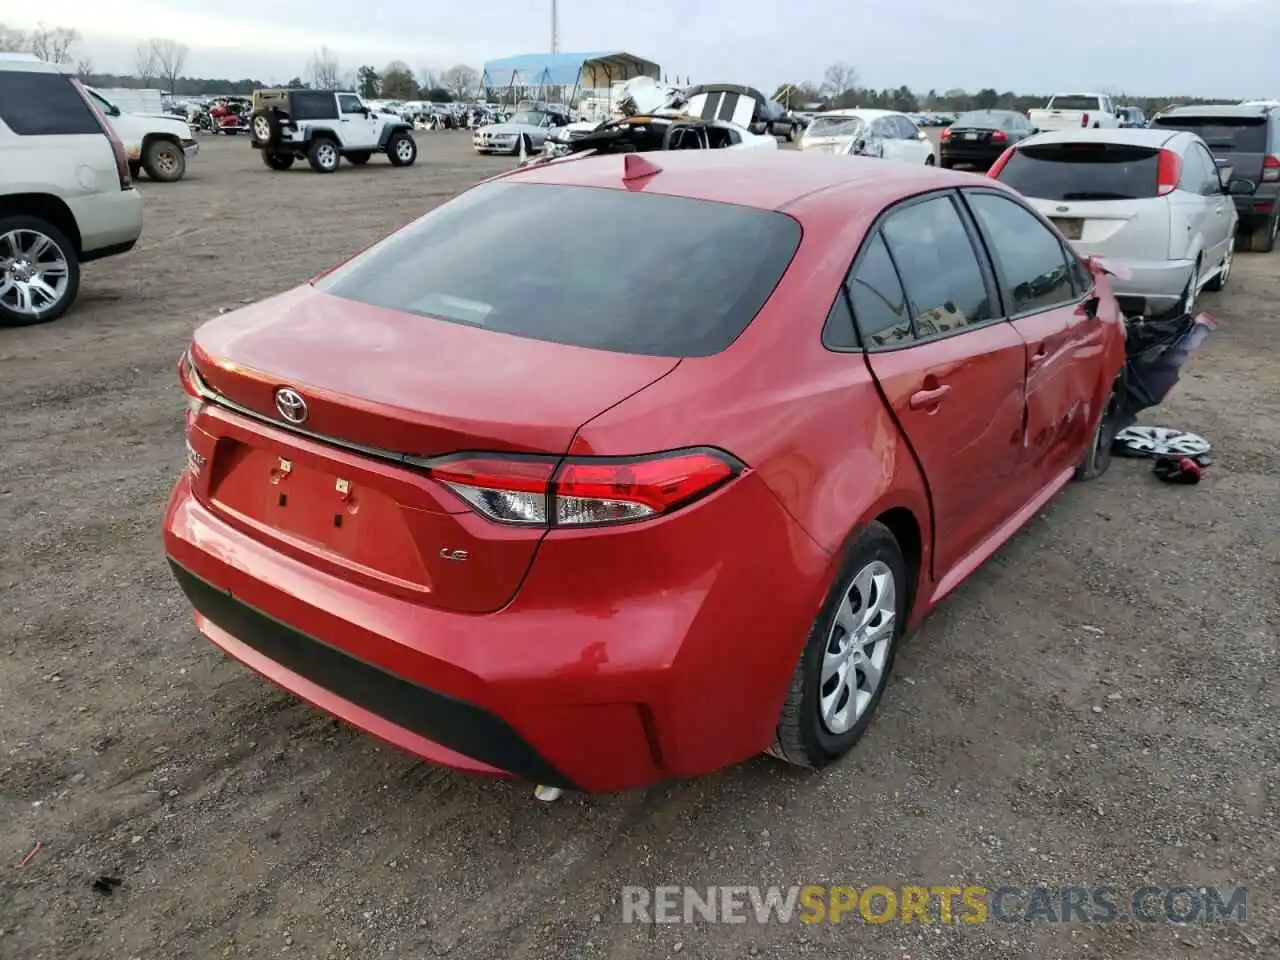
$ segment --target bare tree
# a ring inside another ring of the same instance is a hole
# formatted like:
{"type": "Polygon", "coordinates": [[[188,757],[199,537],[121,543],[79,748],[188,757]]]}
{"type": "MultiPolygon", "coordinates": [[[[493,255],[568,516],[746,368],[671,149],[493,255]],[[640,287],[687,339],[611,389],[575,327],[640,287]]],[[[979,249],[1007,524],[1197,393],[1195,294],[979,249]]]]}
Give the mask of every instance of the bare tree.
{"type": "Polygon", "coordinates": [[[340,74],[340,66],[336,54],[326,46],[322,46],[315,53],[307,65],[312,78],[312,84],[315,89],[334,89],[339,86],[340,74]]]}
{"type": "Polygon", "coordinates": [[[440,87],[440,80],[439,73],[435,70],[426,66],[420,66],[418,70],[417,75],[421,83],[422,90],[430,90],[440,87]]]}
{"type": "Polygon", "coordinates": [[[26,51],[28,46],[25,32],[7,27],[0,22],[0,52],[21,52],[26,51]]]}
{"type": "Polygon", "coordinates": [[[30,52],[46,62],[62,64],[71,62],[70,49],[79,37],[77,31],[71,28],[55,27],[47,27],[42,24],[30,36],[28,41],[30,52]]]}
{"type": "Polygon", "coordinates": [[[440,81],[443,85],[456,100],[464,100],[478,85],[480,77],[477,71],[469,66],[460,64],[452,67],[441,75],[440,81]]]}
{"type": "Polygon", "coordinates": [[[75,69],[77,77],[83,82],[88,82],[93,72],[93,64],[89,57],[82,57],[77,60],[75,69]]]}
{"type": "Polygon", "coordinates": [[[157,75],[156,55],[152,43],[139,43],[136,47],[134,53],[134,71],[144,88],[150,87],[152,81],[157,75]]]}
{"type": "Polygon", "coordinates": [[[158,75],[166,80],[168,93],[174,93],[189,50],[187,46],[171,39],[158,38],[151,40],[150,45],[158,75]]]}
{"type": "Polygon", "coordinates": [[[832,63],[825,71],[822,87],[823,93],[832,98],[838,98],[856,86],[858,81],[857,71],[852,65],[842,62],[832,63]]]}

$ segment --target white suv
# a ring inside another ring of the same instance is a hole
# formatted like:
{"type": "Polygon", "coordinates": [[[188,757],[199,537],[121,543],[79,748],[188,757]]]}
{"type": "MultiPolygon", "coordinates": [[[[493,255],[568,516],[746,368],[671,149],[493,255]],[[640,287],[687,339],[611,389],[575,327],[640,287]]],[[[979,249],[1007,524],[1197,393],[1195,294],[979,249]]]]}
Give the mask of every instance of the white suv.
{"type": "Polygon", "coordinates": [[[250,126],[252,146],[260,151],[265,164],[273,170],[288,170],[297,159],[306,159],[314,171],[325,173],[335,172],[342,157],[357,165],[363,165],[376,153],[385,153],[393,166],[409,166],[416,160],[417,150],[410,123],[398,115],[371,109],[354,92],[294,90],[260,90],[254,94],[254,109],[250,126]]]}
{"type": "Polygon", "coordinates": [[[64,314],[72,305],[79,290],[80,264],[133,249],[143,228],[142,199],[133,188],[124,147],[101,114],[67,70],[24,54],[0,54],[0,326],[20,326],[50,321],[64,314]]]}

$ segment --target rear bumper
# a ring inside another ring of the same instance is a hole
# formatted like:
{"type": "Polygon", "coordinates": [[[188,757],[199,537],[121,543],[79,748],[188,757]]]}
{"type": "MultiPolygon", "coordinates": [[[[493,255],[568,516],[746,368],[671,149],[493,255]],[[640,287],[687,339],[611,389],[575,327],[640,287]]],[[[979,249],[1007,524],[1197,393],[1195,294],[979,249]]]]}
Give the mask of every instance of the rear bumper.
{"type": "Polygon", "coordinates": [[[488,615],[451,614],[357,585],[266,547],[211,511],[192,494],[186,475],[175,487],[165,516],[165,549],[204,635],[232,656],[311,703],[430,762],[476,774],[517,777],[590,791],[621,790],[710,771],[751,757],[769,746],[794,665],[827,585],[831,560],[791,520],[759,479],[749,473],[704,502],[670,518],[611,533],[548,535],[518,595],[506,608],[488,615]]]}
{"type": "Polygon", "coordinates": [[[960,164],[972,164],[980,166],[984,169],[988,168],[1001,156],[1008,144],[983,145],[983,144],[968,145],[948,143],[939,146],[939,156],[942,161],[960,164]]]}
{"type": "MultiPolygon", "coordinates": [[[[1157,305],[1170,305],[1183,295],[1195,263],[1189,260],[1147,261],[1137,261],[1111,257],[1129,268],[1132,275],[1127,280],[1111,276],[1110,281],[1113,291],[1117,296],[1140,297],[1157,305]]],[[[1083,255],[1109,256],[1103,250],[1086,250],[1077,243],[1072,246],[1083,255]]]]}

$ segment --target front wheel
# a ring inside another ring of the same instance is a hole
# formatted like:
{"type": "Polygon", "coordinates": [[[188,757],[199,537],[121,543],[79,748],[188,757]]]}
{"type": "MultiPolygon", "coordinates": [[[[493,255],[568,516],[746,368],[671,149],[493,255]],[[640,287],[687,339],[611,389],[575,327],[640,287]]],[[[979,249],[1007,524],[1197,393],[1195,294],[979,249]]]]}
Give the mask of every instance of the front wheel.
{"type": "Polygon", "coordinates": [[[770,752],[789,763],[818,769],[840,758],[850,750],[866,730],[885,690],[908,613],[908,578],[902,551],[888,527],[873,521],[856,540],[809,633],[776,728],[776,741],[770,752]]]}
{"type": "Polygon", "coordinates": [[[28,216],[0,217],[0,326],[26,326],[52,321],[63,315],[76,299],[80,279],[80,269],[74,246],[60,230],[45,220],[28,216]]]}
{"type": "Polygon", "coordinates": [[[185,173],[185,154],[177,144],[166,140],[155,140],[148,144],[143,155],[143,165],[150,179],[160,182],[175,182],[181,180],[185,173]]]}
{"type": "Polygon", "coordinates": [[[415,162],[417,153],[416,143],[406,131],[400,131],[392,135],[387,145],[387,156],[392,165],[400,167],[406,167],[411,165],[415,162]]]}
{"type": "Polygon", "coordinates": [[[1117,433],[1118,420],[1122,398],[1122,383],[1117,383],[1112,389],[1105,402],[1094,431],[1089,448],[1084,458],[1075,470],[1074,479],[1081,482],[1095,479],[1105,473],[1111,465],[1114,440],[1117,433]]]}

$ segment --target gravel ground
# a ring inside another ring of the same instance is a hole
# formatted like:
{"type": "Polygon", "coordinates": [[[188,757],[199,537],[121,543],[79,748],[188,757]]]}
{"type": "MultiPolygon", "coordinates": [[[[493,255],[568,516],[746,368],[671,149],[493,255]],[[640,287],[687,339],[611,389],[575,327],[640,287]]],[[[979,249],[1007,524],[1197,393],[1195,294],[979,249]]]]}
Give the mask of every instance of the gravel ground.
{"type": "Polygon", "coordinates": [[[1169,403],[1144,419],[1202,432],[1216,444],[1216,459],[1199,488],[1160,485],[1143,462],[1120,461],[1097,483],[1071,486],[945,603],[905,645],[879,718],[854,756],[822,775],[804,775],[764,758],[712,777],[624,795],[535,803],[527,786],[466,778],[425,766],[298,703],[201,641],[161,559],[161,508],[181,463],[181,399],[173,364],[200,320],[290,286],[511,161],[471,157],[464,134],[424,135],[418,166],[396,171],[381,160],[325,178],[304,169],[270,174],[242,140],[211,139],[180,185],[144,183],[147,233],[136,252],[87,267],[80,303],[62,322],[0,333],[0,950],[2,958],[418,957],[812,957],[1207,958],[1280,956],[1277,629],[1280,618],[1280,420],[1280,255],[1239,255],[1229,290],[1204,301],[1224,322],[1193,362],[1169,403]],[[623,925],[618,901],[622,885],[844,883],[1026,885],[1248,885],[1247,925],[1081,925],[623,925]]]}

